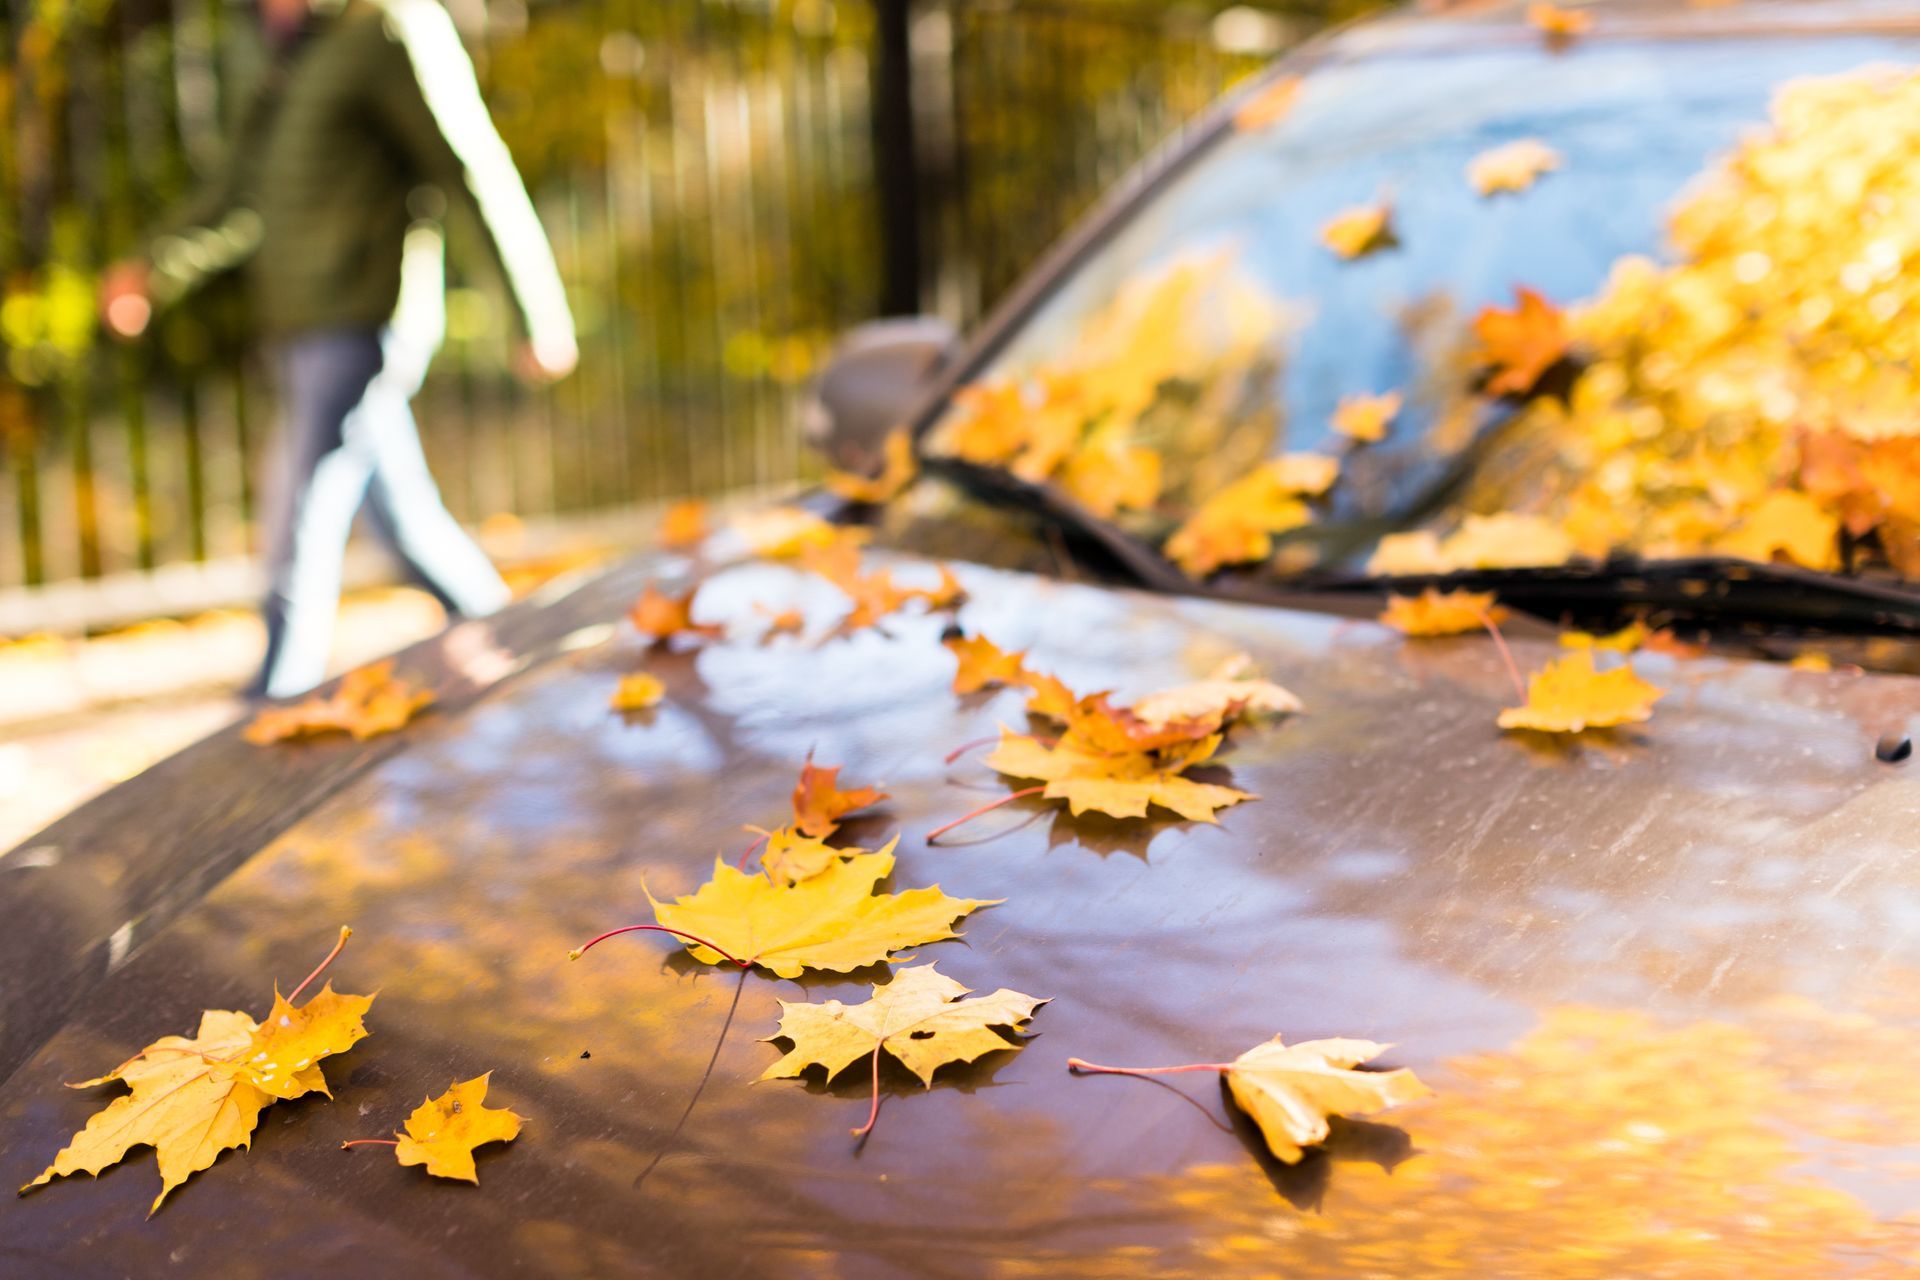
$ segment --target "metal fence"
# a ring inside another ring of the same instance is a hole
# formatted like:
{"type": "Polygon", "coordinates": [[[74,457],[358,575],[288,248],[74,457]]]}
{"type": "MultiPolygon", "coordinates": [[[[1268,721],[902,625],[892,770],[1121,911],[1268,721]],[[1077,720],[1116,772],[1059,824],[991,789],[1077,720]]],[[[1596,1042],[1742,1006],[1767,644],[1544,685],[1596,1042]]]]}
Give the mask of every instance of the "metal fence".
{"type": "MultiPolygon", "coordinates": [[[[807,466],[795,442],[794,399],[837,331],[909,301],[966,324],[1126,166],[1292,34],[1293,25],[1248,9],[1217,15],[1118,0],[986,4],[949,0],[449,0],[472,43],[489,99],[552,234],[583,332],[581,372],[548,391],[527,391],[507,375],[507,315],[489,281],[463,278],[457,225],[447,344],[417,405],[425,443],[452,509],[467,520],[574,512],[794,478],[807,466]]],[[[229,0],[0,0],[12,57],[0,76],[0,332],[7,360],[0,379],[0,589],[242,554],[250,546],[258,465],[272,413],[238,287],[217,289],[160,319],[146,341],[126,347],[104,341],[93,318],[97,276],[210,166],[253,64],[250,5],[229,0]]]]}

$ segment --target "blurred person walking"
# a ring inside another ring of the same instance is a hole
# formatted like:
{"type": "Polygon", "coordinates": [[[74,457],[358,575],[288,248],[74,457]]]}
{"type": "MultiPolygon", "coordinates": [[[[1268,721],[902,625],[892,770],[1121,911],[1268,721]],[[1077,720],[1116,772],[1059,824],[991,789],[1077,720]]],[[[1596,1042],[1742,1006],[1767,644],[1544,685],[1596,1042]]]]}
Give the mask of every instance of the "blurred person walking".
{"type": "Polygon", "coordinates": [[[510,593],[491,563],[445,508],[425,461],[409,404],[444,333],[443,270],[437,219],[451,199],[470,209],[513,296],[526,337],[518,365],[538,380],[565,376],[578,361],[574,329],[552,252],[512,160],[490,119],[456,28],[437,0],[258,0],[271,63],[244,116],[225,170],[139,261],[114,267],[102,292],[107,325],[126,338],[143,331],[153,308],[176,301],[216,274],[246,265],[258,320],[274,346],[283,417],[275,500],[267,524],[266,656],[253,692],[275,698],[305,691],[323,679],[337,610],[344,552],[354,517],[365,502],[376,532],[453,615],[481,616],[503,607],[510,593]]]}

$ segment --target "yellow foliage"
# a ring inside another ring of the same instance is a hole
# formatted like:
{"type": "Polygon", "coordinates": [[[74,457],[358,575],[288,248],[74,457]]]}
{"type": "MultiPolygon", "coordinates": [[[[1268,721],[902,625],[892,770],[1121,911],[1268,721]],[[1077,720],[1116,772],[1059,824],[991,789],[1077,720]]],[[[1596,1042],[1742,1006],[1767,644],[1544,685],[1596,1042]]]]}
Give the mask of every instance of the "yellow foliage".
{"type": "Polygon", "coordinates": [[[397,1162],[404,1166],[424,1164],[429,1175],[479,1183],[472,1151],[485,1143],[514,1140],[524,1119],[510,1110],[484,1107],[491,1072],[464,1082],[455,1082],[439,1097],[426,1100],[410,1114],[396,1147],[397,1162]]]}
{"type": "Polygon", "coordinates": [[[1535,138],[1524,138],[1480,152],[1469,163],[1467,171],[1469,181],[1480,195],[1487,196],[1502,192],[1518,193],[1530,188],[1542,174],[1561,168],[1564,160],[1556,150],[1535,138]]]}
{"type": "Polygon", "coordinates": [[[1496,604],[1494,593],[1478,593],[1462,590],[1444,592],[1428,587],[1417,596],[1390,595],[1379,622],[1410,637],[1438,637],[1477,631],[1490,624],[1496,625],[1507,617],[1507,611],[1496,604]]]}
{"type": "Polygon", "coordinates": [[[1591,650],[1582,649],[1556,661],[1529,677],[1526,704],[1501,711],[1497,721],[1501,728],[1567,733],[1645,721],[1651,717],[1652,705],[1666,692],[1637,676],[1628,665],[1601,672],[1596,670],[1591,650]]]}
{"type": "Polygon", "coordinates": [[[1384,438],[1388,426],[1401,410],[1403,401],[1400,392],[1391,392],[1377,395],[1364,395],[1343,397],[1332,416],[1332,425],[1335,432],[1358,443],[1375,443],[1384,438]]]}
{"type": "Polygon", "coordinates": [[[1339,257],[1346,260],[1356,259],[1390,246],[1395,242],[1391,206],[1383,202],[1344,209],[1323,225],[1320,231],[1321,242],[1339,257]]]}
{"type": "Polygon", "coordinates": [[[650,709],[658,704],[664,695],[664,685],[658,677],[646,672],[635,672],[621,677],[611,698],[610,705],[613,710],[626,712],[650,709]]]}

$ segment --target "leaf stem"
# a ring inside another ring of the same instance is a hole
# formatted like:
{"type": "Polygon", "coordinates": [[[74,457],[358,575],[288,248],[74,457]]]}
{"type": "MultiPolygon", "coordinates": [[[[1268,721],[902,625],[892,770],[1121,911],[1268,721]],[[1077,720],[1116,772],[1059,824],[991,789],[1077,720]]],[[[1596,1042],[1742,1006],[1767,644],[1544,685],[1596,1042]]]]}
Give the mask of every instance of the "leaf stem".
{"type": "Polygon", "coordinates": [[[770,839],[771,831],[747,825],[744,829],[758,832],[760,837],[747,847],[740,857],[736,864],[736,869],[744,870],[752,854],[770,839]]]}
{"type": "Polygon", "coordinates": [[[341,1143],[341,1149],[348,1149],[360,1145],[384,1145],[397,1146],[399,1141],[392,1139],[369,1139],[346,1140],[341,1143]]]}
{"type": "Polygon", "coordinates": [[[613,929],[601,934],[569,953],[570,960],[578,960],[585,952],[601,942],[615,936],[636,931],[654,931],[666,933],[713,950],[729,961],[745,969],[750,968],[753,962],[735,957],[717,944],[699,936],[658,924],[636,924],[613,929]]]}
{"type": "Polygon", "coordinates": [[[312,972],[286,998],[288,1005],[293,1004],[304,990],[338,957],[352,933],[351,928],[343,925],[340,930],[338,939],[334,947],[312,972]]]}
{"type": "Polygon", "coordinates": [[[1476,608],[1477,617],[1493,639],[1515,688],[1517,697],[1524,703],[1527,698],[1527,689],[1524,679],[1502,634],[1488,611],[1476,608]]]}
{"type": "Polygon", "coordinates": [[[876,1123],[880,1100],[879,1080],[880,1054],[885,1040],[876,1043],[872,1057],[872,1095],[869,1115],[864,1125],[850,1131],[852,1136],[863,1139],[870,1134],[876,1123]]]}
{"type": "Polygon", "coordinates": [[[1007,794],[977,808],[939,827],[927,835],[926,840],[931,843],[950,830],[992,810],[1019,799],[1039,794],[1046,790],[1046,784],[1041,784],[1007,794]]]}
{"type": "Polygon", "coordinates": [[[1135,1076],[1150,1076],[1202,1071],[1226,1072],[1232,1069],[1232,1063],[1199,1063],[1174,1066],[1137,1068],[1105,1066],[1088,1062],[1078,1058],[1069,1058],[1067,1064],[1070,1071],[1095,1074],[1113,1074],[1135,1076]]]}

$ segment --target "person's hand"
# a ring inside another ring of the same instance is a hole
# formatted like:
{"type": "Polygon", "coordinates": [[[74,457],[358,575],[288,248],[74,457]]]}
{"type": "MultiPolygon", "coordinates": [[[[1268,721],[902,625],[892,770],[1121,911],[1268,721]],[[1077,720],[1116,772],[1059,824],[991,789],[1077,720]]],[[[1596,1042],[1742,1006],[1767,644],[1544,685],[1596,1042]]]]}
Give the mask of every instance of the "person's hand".
{"type": "Polygon", "coordinates": [[[563,343],[523,341],[515,353],[514,365],[517,373],[526,380],[538,384],[552,383],[564,378],[577,367],[579,354],[576,343],[567,338],[563,343]]]}
{"type": "Polygon", "coordinates": [[[123,340],[135,339],[146,330],[153,313],[147,265],[140,260],[125,260],[109,266],[103,277],[100,290],[100,304],[103,320],[110,333],[123,340]]]}

